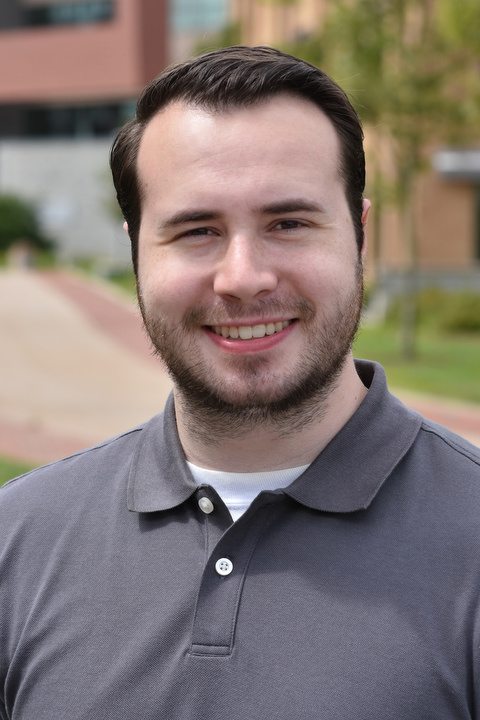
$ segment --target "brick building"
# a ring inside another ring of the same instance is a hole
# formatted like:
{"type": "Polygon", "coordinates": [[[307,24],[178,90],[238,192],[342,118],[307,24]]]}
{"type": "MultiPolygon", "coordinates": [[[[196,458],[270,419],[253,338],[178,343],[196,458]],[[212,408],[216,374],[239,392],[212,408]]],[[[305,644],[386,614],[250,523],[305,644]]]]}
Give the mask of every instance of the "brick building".
{"type": "Polygon", "coordinates": [[[108,265],[128,262],[129,245],[115,211],[108,169],[108,155],[114,130],[132,115],[136,98],[141,88],[167,64],[190,54],[197,38],[216,30],[226,22],[227,0],[0,0],[0,192],[12,192],[32,200],[37,204],[45,229],[58,243],[60,254],[65,258],[94,256],[108,265]]]}
{"type": "MultiPolygon", "coordinates": [[[[325,0],[300,0],[275,3],[262,0],[0,0],[0,192],[11,191],[35,200],[47,231],[57,240],[63,257],[96,256],[108,263],[128,262],[129,246],[114,212],[108,169],[108,154],[114,129],[131,116],[139,89],[169,62],[190,56],[198,39],[206,46],[211,35],[231,21],[239,24],[242,43],[275,45],[307,37],[325,20],[326,6],[325,0]]],[[[480,132],[478,146],[461,152],[454,148],[431,148],[432,170],[421,177],[415,196],[419,239],[419,263],[425,282],[437,281],[452,286],[480,286],[480,132]]],[[[370,223],[370,244],[375,249],[375,274],[393,289],[405,264],[405,245],[394,208],[382,214],[381,244],[377,243],[370,223]]],[[[375,133],[367,132],[367,147],[377,142],[375,133]]]]}

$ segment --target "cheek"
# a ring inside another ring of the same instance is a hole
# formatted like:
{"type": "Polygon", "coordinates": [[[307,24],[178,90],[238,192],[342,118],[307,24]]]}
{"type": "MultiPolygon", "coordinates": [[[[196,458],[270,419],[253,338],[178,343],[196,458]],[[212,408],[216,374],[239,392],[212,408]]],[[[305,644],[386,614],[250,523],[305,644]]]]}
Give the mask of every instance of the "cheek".
{"type": "Polygon", "coordinates": [[[311,258],[311,262],[297,267],[297,291],[315,306],[320,315],[328,314],[334,308],[346,297],[351,295],[358,282],[357,269],[357,261],[351,258],[335,255],[325,254],[321,257],[311,258]]]}
{"type": "Polygon", "coordinates": [[[160,258],[157,262],[139,266],[139,281],[142,300],[147,310],[161,313],[165,318],[177,319],[183,317],[186,312],[205,301],[204,285],[199,277],[193,272],[187,272],[184,267],[160,258]]]}
{"type": "Polygon", "coordinates": [[[317,257],[311,258],[310,262],[298,264],[296,268],[297,277],[303,292],[307,296],[327,298],[338,289],[340,283],[346,284],[349,280],[352,273],[348,267],[338,263],[338,257],[336,260],[333,256],[323,255],[321,258],[317,257]]]}

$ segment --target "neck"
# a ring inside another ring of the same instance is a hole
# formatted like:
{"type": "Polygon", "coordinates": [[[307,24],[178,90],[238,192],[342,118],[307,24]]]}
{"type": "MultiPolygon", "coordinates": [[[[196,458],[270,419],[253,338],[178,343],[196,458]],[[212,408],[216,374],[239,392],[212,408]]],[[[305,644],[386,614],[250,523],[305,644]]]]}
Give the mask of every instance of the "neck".
{"type": "Polygon", "coordinates": [[[250,472],[288,468],[310,463],[339,431],[356,410],[365,396],[366,390],[356,372],[353,359],[349,356],[334,384],[307,408],[282,418],[282,422],[262,421],[253,417],[231,430],[225,419],[202,413],[200,418],[197,409],[190,406],[177,387],[174,392],[177,424],[179,435],[187,460],[201,467],[234,472],[250,472]]]}

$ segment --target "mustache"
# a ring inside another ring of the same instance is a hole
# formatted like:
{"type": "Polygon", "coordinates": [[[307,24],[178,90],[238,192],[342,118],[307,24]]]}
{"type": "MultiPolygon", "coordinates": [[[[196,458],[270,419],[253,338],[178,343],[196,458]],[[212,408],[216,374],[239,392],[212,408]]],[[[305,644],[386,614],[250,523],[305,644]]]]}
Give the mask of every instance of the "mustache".
{"type": "Polygon", "coordinates": [[[271,299],[263,300],[247,305],[223,300],[217,303],[214,307],[198,306],[189,310],[186,314],[183,323],[186,328],[192,328],[201,325],[215,326],[223,324],[228,321],[242,320],[249,317],[254,317],[260,321],[269,319],[276,316],[282,316],[290,318],[297,318],[307,321],[312,320],[315,314],[313,305],[303,298],[294,300],[271,299]]]}

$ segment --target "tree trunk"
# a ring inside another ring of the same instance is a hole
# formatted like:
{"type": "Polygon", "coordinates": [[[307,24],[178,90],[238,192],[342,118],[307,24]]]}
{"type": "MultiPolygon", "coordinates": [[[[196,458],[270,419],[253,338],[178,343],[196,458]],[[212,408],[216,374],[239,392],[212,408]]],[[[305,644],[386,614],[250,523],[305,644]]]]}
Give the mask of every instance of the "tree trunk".
{"type": "Polygon", "coordinates": [[[418,253],[415,218],[414,197],[414,175],[411,170],[407,170],[402,181],[401,227],[406,249],[406,258],[403,276],[402,310],[401,317],[401,353],[404,360],[413,361],[417,355],[417,328],[418,300],[417,296],[418,288],[418,253]]]}

